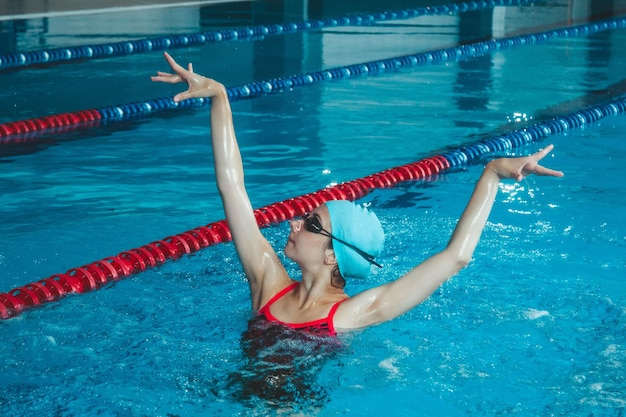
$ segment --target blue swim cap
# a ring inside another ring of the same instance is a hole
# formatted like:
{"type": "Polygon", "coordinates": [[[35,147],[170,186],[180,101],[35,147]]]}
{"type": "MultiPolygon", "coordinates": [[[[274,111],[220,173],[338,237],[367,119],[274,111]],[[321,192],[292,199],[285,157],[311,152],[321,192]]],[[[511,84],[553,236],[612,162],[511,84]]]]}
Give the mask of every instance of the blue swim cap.
{"type": "MultiPolygon", "coordinates": [[[[375,257],[379,255],[383,247],[384,241],[384,231],[376,215],[365,208],[350,201],[339,200],[325,202],[330,214],[331,231],[334,236],[347,242],[375,257]]],[[[371,264],[354,250],[340,242],[334,241],[333,247],[338,264],[339,271],[344,278],[367,278],[371,270],[371,264]]]]}

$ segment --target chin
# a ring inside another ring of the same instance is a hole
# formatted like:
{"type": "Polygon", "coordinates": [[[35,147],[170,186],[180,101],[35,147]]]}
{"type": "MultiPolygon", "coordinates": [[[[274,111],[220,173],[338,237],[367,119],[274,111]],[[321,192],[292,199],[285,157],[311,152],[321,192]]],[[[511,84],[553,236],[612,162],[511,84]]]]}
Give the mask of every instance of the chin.
{"type": "Polygon", "coordinates": [[[284,247],[283,251],[286,257],[291,260],[293,261],[292,255],[292,251],[293,247],[292,243],[288,240],[284,247]]]}

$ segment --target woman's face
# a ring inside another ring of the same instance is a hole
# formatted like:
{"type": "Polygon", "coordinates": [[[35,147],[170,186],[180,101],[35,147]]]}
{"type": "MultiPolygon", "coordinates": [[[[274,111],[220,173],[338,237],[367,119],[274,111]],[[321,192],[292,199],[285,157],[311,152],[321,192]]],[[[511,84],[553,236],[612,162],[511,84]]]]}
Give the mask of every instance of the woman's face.
{"type": "MultiPolygon", "coordinates": [[[[301,218],[290,221],[290,233],[284,251],[285,255],[290,259],[301,265],[313,263],[324,263],[324,253],[328,246],[328,237],[323,235],[307,231],[304,227],[304,220],[301,218]]],[[[314,216],[318,218],[323,228],[331,232],[330,217],[328,210],[325,204],[313,210],[309,215],[314,216]]]]}

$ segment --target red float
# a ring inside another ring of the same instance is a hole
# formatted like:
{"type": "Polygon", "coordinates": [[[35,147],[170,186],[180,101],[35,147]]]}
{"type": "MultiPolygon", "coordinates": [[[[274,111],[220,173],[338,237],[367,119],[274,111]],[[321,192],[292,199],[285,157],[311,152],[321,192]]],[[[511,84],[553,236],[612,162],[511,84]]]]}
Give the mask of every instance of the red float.
{"type": "Polygon", "coordinates": [[[133,267],[131,274],[142,271],[146,271],[146,263],[144,259],[140,255],[135,252],[131,251],[124,251],[117,256],[125,261],[133,267]]]}
{"type": "Polygon", "coordinates": [[[96,284],[97,287],[101,286],[107,283],[108,283],[108,277],[106,273],[101,269],[92,263],[92,264],[85,265],[83,268],[87,271],[94,277],[96,284]]]}
{"type": "Polygon", "coordinates": [[[20,287],[11,291],[11,295],[18,299],[20,299],[25,307],[35,306],[41,302],[38,297],[33,291],[29,290],[26,286],[20,287]]]}
{"type": "Polygon", "coordinates": [[[66,294],[83,292],[82,288],[82,284],[77,278],[70,276],[66,274],[58,274],[51,277],[51,278],[57,281],[64,289],[66,294]]]}
{"type": "Polygon", "coordinates": [[[63,288],[60,283],[53,279],[49,278],[38,281],[41,285],[47,288],[53,296],[53,300],[60,298],[66,294],[66,292],[63,288]]]}
{"type": "Polygon", "coordinates": [[[82,285],[82,290],[78,292],[85,292],[90,291],[96,288],[97,286],[96,282],[94,278],[85,268],[79,267],[80,268],[75,268],[68,271],[67,275],[78,278],[82,285]]]}

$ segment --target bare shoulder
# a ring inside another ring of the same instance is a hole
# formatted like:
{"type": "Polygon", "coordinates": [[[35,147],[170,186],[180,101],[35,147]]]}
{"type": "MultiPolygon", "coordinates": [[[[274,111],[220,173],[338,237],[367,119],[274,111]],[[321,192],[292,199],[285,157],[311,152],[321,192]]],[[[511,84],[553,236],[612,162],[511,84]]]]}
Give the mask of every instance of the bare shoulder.
{"type": "Polygon", "coordinates": [[[338,307],[333,320],[335,328],[339,330],[343,329],[346,330],[363,328],[385,321],[378,313],[379,311],[378,305],[380,300],[380,296],[384,290],[384,286],[369,289],[350,297],[341,303],[338,307]]]}

